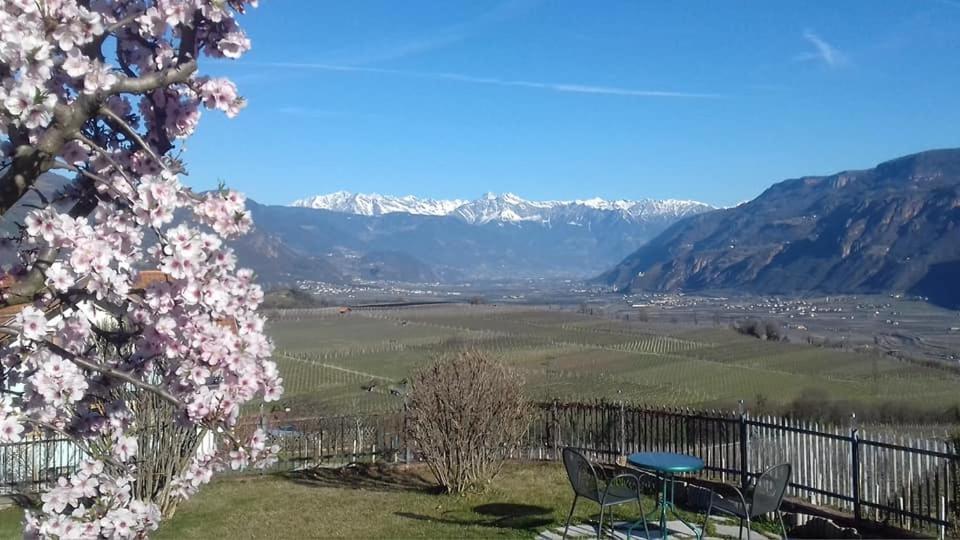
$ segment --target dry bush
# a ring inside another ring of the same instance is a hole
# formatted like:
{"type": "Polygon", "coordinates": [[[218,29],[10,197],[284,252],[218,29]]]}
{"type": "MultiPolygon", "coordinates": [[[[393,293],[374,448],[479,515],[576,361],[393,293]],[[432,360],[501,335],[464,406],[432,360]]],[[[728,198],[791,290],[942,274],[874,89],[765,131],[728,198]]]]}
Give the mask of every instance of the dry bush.
{"type": "Polygon", "coordinates": [[[187,468],[203,443],[206,431],[181,420],[181,413],[172,405],[152,393],[125,386],[115,390],[112,394],[127,401],[133,413],[134,428],[130,431],[137,437],[138,457],[132,491],[137,500],[156,502],[165,520],[172,518],[181,500],[173,489],[172,480],[187,468]]]}
{"type": "MultiPolygon", "coordinates": [[[[110,402],[123,402],[129,405],[131,426],[129,433],[137,438],[137,461],[130,492],[136,500],[156,503],[164,519],[173,518],[181,499],[174,490],[173,480],[185,471],[203,443],[206,430],[184,421],[182,411],[155,393],[146,391],[129,384],[114,383],[107,393],[110,399],[96,405],[107,408],[110,402]]],[[[101,319],[96,326],[103,332],[98,338],[96,346],[103,359],[127,357],[134,350],[127,344],[121,346],[109,340],[110,333],[122,333],[125,329],[112,319],[101,319]]],[[[107,433],[94,443],[107,449],[111,443],[111,435],[107,433]]],[[[155,362],[165,362],[163,358],[155,362]]]]}
{"type": "Polygon", "coordinates": [[[413,379],[408,400],[407,434],[441,486],[448,492],[461,493],[469,489],[482,489],[498,474],[511,450],[515,449],[530,423],[532,409],[521,393],[522,380],[516,372],[476,350],[465,350],[451,356],[441,357],[432,365],[419,371],[413,379]]]}

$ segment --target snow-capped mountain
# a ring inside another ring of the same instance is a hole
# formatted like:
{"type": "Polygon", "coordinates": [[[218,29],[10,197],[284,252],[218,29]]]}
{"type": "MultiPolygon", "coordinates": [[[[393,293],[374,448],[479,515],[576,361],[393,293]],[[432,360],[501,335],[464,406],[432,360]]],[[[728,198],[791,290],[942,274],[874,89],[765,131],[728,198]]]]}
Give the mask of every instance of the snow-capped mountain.
{"type": "Polygon", "coordinates": [[[453,216],[471,224],[484,224],[492,222],[531,222],[544,224],[561,223],[572,225],[587,224],[600,217],[614,216],[630,222],[672,220],[713,209],[710,205],[695,201],[681,200],[660,200],[644,199],[639,201],[594,199],[567,201],[528,201],[511,193],[499,194],[488,193],[474,201],[422,199],[414,196],[397,197],[374,194],[355,194],[343,191],[294,201],[291,206],[312,208],[359,215],[372,216],[394,213],[437,216],[453,216]]]}
{"type": "Polygon", "coordinates": [[[255,245],[246,245],[247,260],[263,279],[310,279],[322,281],[361,279],[423,282],[544,277],[584,278],[600,274],[682,218],[712,209],[707,205],[693,201],[619,200],[530,201],[512,194],[486,194],[472,201],[423,199],[413,196],[400,197],[339,192],[301,200],[286,206],[266,206],[247,201],[262,241],[255,245]],[[267,249],[278,256],[256,256],[267,249]]]}
{"type": "Polygon", "coordinates": [[[370,216],[392,213],[406,213],[418,215],[430,215],[439,216],[448,215],[467,202],[462,200],[445,200],[423,199],[413,196],[405,196],[399,197],[374,194],[355,194],[344,190],[294,201],[290,206],[330,210],[345,213],[370,216]]]}

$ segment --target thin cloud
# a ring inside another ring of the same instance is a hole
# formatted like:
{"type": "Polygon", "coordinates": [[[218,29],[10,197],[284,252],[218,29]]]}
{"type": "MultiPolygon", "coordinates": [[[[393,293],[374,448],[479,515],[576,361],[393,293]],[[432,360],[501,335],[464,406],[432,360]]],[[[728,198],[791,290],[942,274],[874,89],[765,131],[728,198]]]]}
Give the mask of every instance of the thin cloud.
{"type": "Polygon", "coordinates": [[[310,118],[342,118],[346,117],[375,119],[384,118],[383,116],[377,114],[365,113],[355,113],[337,110],[323,109],[295,106],[284,106],[275,109],[278,113],[291,116],[310,118]]]}
{"type": "Polygon", "coordinates": [[[453,24],[415,36],[374,43],[358,49],[343,49],[326,54],[325,58],[332,63],[354,65],[374,64],[414,56],[449,46],[465,40],[487,27],[509,20],[527,13],[538,7],[542,0],[507,0],[498,4],[488,11],[471,20],[453,24]]]}
{"type": "Polygon", "coordinates": [[[248,61],[247,65],[257,65],[266,67],[315,70],[337,72],[378,74],[435,80],[443,80],[470,84],[537,89],[563,93],[621,96],[630,97],[700,98],[704,99],[725,97],[721,94],[642,89],[570,83],[554,83],[484,77],[455,73],[427,72],[331,64],[282,62],[254,63],[248,61]]]}
{"type": "Polygon", "coordinates": [[[848,59],[843,52],[828,42],[812,30],[805,30],[802,37],[813,47],[813,51],[800,54],[795,59],[805,61],[820,61],[832,68],[842,67],[847,64],[848,59]]]}

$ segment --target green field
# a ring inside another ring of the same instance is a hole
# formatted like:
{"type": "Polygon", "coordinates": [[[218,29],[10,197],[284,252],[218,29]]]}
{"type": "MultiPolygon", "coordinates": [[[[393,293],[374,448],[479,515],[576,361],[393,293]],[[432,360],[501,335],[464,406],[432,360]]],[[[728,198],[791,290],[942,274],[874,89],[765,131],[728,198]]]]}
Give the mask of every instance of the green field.
{"type": "Polygon", "coordinates": [[[734,407],[741,398],[749,403],[764,402],[770,407],[785,406],[806,395],[848,402],[865,410],[880,405],[900,405],[936,413],[958,406],[960,378],[951,372],[872,353],[857,353],[797,344],[760,341],[708,323],[698,327],[667,327],[617,321],[549,308],[465,305],[355,311],[341,316],[334,310],[303,310],[272,313],[268,329],[277,346],[275,357],[284,376],[287,393],[283,405],[318,413],[373,412],[394,408],[401,402],[395,391],[402,388],[401,381],[435,357],[464,346],[481,349],[522,371],[530,397],[536,399],[613,399],[676,407],[734,407]]]}

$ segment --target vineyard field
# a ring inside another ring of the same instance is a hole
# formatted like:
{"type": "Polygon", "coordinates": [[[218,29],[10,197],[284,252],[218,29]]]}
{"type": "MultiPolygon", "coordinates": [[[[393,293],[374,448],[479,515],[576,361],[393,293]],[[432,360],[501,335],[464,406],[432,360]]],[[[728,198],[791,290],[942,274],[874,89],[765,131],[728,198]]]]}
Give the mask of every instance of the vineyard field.
{"type": "Polygon", "coordinates": [[[957,409],[960,377],[949,371],[872,353],[835,350],[807,345],[763,341],[705,322],[700,329],[652,327],[542,307],[456,305],[423,307],[366,309],[343,314],[332,308],[270,311],[268,329],[276,345],[275,357],[285,381],[284,407],[308,407],[331,413],[354,411],[374,412],[400,407],[409,377],[421,366],[464,347],[480,349],[518,369],[524,377],[529,395],[536,399],[613,399],[673,407],[732,408],[740,401],[782,408],[805,396],[840,401],[855,410],[881,406],[907,407],[933,413],[957,409]]]}

